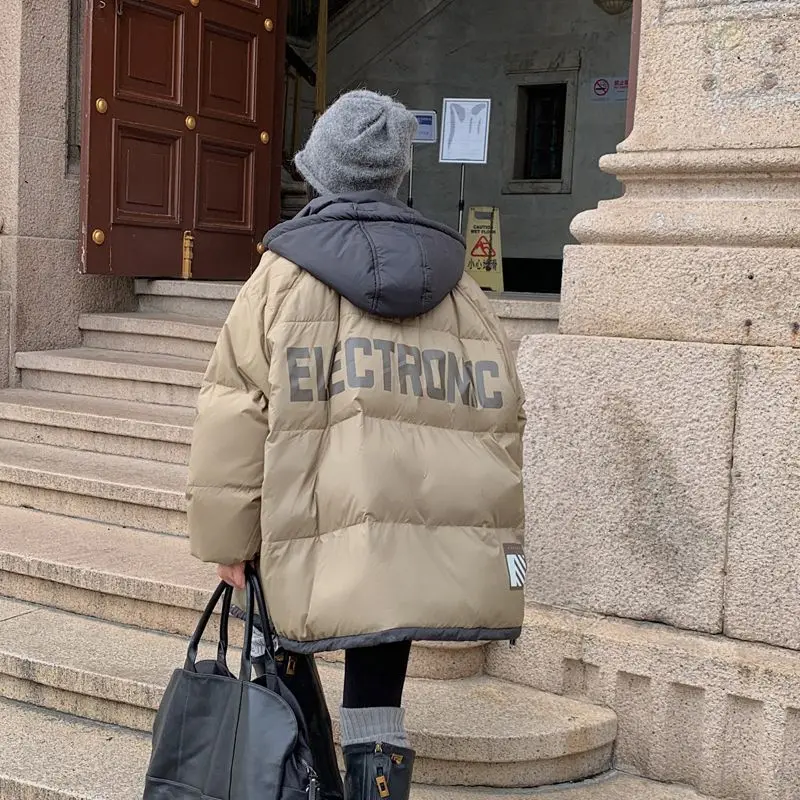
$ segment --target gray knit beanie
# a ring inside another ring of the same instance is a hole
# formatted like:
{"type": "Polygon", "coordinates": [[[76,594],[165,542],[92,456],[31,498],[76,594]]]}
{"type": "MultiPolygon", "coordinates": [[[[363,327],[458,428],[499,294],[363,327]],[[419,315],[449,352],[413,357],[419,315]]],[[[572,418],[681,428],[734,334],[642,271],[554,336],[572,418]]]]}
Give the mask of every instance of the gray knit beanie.
{"type": "Polygon", "coordinates": [[[416,118],[405,107],[390,97],[366,90],[345,93],[319,118],[312,131],[305,148],[296,155],[295,164],[307,182],[323,195],[340,194],[357,191],[378,190],[395,196],[410,168],[411,146],[417,127],[416,118]]]}

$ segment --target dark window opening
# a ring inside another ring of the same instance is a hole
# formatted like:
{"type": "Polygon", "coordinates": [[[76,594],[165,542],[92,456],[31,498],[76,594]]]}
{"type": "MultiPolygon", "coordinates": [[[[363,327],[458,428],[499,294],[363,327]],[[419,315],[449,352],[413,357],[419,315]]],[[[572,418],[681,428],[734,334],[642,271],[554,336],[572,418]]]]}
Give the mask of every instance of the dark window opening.
{"type": "Polygon", "coordinates": [[[522,128],[518,131],[519,143],[515,180],[561,180],[563,170],[567,91],[567,83],[520,86],[520,96],[518,124],[522,128]]]}
{"type": "Polygon", "coordinates": [[[562,268],[563,263],[561,259],[503,258],[504,290],[508,292],[542,294],[561,294],[562,268]]]}

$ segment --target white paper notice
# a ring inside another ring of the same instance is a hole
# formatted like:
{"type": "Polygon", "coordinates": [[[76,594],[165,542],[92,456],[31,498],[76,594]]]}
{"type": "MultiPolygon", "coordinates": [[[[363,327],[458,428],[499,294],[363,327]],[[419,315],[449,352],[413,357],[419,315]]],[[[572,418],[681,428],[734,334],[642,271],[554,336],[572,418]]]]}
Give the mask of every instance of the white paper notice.
{"type": "Polygon", "coordinates": [[[491,110],[491,99],[454,99],[444,99],[442,130],[440,150],[440,163],[459,163],[486,164],[488,160],[488,147],[491,110]]]}

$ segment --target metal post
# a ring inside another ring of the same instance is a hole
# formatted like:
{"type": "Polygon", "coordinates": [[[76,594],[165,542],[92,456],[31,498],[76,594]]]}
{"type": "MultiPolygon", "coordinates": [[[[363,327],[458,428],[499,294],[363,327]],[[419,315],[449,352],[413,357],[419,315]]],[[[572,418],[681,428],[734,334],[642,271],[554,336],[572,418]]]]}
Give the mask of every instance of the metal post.
{"type": "Polygon", "coordinates": [[[411,149],[411,158],[409,175],[409,179],[408,200],[407,204],[409,208],[413,208],[414,204],[413,197],[414,166],[415,146],[412,142],[411,149]]]}
{"type": "Polygon", "coordinates": [[[466,164],[461,164],[461,180],[460,184],[459,207],[458,230],[459,234],[463,234],[463,221],[465,206],[465,186],[466,164]]]}
{"type": "Polygon", "coordinates": [[[317,57],[316,70],[317,78],[315,112],[317,117],[321,116],[327,108],[327,62],[328,48],[329,6],[328,0],[320,0],[317,37],[317,57]]]}
{"type": "Polygon", "coordinates": [[[295,70],[294,76],[293,113],[291,133],[291,150],[290,157],[293,159],[299,148],[300,124],[300,118],[301,80],[299,74],[295,70]]]}

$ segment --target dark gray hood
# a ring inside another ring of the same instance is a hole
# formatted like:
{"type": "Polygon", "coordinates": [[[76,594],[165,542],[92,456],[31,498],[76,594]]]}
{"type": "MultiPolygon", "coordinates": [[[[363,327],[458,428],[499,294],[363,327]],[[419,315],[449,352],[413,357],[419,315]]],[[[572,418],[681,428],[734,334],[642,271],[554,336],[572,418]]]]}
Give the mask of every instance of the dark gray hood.
{"type": "Polygon", "coordinates": [[[398,200],[380,192],[372,191],[316,198],[292,220],[273,228],[264,239],[264,244],[273,252],[290,260],[367,312],[384,317],[408,318],[424,314],[440,304],[460,281],[464,271],[465,249],[462,237],[444,225],[428,220],[398,200]]]}

